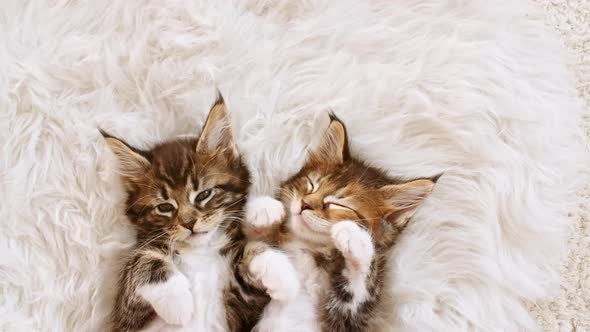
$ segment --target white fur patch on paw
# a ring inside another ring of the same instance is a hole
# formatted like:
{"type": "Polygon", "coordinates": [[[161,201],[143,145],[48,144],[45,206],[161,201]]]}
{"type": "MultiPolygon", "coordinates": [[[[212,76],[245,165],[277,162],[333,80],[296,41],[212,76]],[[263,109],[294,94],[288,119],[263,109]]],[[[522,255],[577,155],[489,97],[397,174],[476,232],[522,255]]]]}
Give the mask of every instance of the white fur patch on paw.
{"type": "Polygon", "coordinates": [[[281,221],[285,215],[285,210],[281,202],[269,196],[262,196],[249,199],[246,205],[246,219],[248,223],[257,228],[263,228],[271,226],[281,221]]]}
{"type": "Polygon", "coordinates": [[[145,285],[138,289],[138,294],[149,303],[150,303],[158,315],[169,324],[180,325],[184,325],[189,322],[192,317],[194,307],[193,298],[189,281],[182,273],[176,273],[165,282],[145,285]]]}
{"type": "Polygon", "coordinates": [[[259,280],[267,290],[267,292],[272,299],[282,301],[286,301],[294,299],[299,291],[300,285],[298,275],[295,269],[285,254],[275,250],[269,249],[254,257],[250,263],[249,268],[249,272],[253,275],[255,279],[259,280]]]}
{"type": "Polygon", "coordinates": [[[344,258],[350,262],[353,268],[359,272],[366,272],[369,270],[374,254],[374,247],[372,242],[371,235],[355,223],[351,221],[343,221],[335,224],[331,227],[331,236],[336,248],[343,254],[344,258]]]}

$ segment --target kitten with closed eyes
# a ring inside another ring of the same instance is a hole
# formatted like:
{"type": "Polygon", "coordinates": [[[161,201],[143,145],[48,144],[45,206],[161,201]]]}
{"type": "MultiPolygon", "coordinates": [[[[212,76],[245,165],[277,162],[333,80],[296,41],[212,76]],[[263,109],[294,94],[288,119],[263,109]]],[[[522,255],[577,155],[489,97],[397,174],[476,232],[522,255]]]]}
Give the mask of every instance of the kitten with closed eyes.
{"type": "Polygon", "coordinates": [[[103,132],[106,142],[117,157],[122,178],[127,193],[126,214],[137,230],[137,240],[120,275],[116,300],[111,316],[113,331],[163,330],[210,331],[250,331],[257,321],[269,298],[258,282],[241,275],[245,249],[248,243],[240,223],[249,186],[249,173],[236,149],[230,126],[229,115],[223,100],[220,96],[212,108],[199,138],[183,138],[162,143],[147,152],[132,147],[120,139],[103,132]]]}
{"type": "Polygon", "coordinates": [[[303,168],[281,186],[277,201],[270,197],[253,198],[248,203],[246,216],[259,242],[252,242],[248,255],[252,256],[247,269],[253,278],[261,281],[273,298],[265,309],[263,316],[255,329],[263,332],[280,331],[368,331],[378,317],[377,306],[381,298],[387,266],[387,258],[396,241],[416,210],[427,199],[439,176],[407,181],[392,178],[350,155],[345,125],[331,114],[331,122],[318,148],[311,151],[303,168]],[[276,301],[272,294],[283,293],[288,286],[275,283],[284,273],[285,256],[295,268],[302,288],[297,296],[290,301],[276,301]]]}

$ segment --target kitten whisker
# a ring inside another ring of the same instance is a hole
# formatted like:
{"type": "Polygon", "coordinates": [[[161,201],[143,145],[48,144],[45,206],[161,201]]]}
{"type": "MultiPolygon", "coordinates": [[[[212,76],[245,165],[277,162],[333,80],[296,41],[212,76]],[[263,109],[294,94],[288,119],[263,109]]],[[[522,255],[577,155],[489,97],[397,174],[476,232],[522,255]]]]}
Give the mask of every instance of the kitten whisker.
{"type": "Polygon", "coordinates": [[[154,241],[166,234],[166,233],[167,232],[163,231],[159,233],[158,233],[154,236],[148,240],[144,242],[141,246],[136,249],[135,250],[139,251],[154,241]]]}
{"type": "MultiPolygon", "coordinates": [[[[129,212],[129,211],[134,205],[138,203],[145,198],[150,197],[157,197],[157,195],[155,194],[148,194],[146,195],[141,197],[137,199],[130,205],[128,207],[125,211],[125,213],[129,212]]],[[[145,210],[145,205],[144,208],[145,210]]],[[[143,213],[143,208],[142,211],[143,213]]]]}
{"type": "Polygon", "coordinates": [[[139,183],[134,183],[134,185],[136,185],[145,187],[156,190],[157,191],[161,190],[160,189],[152,185],[139,183]]]}
{"type": "Polygon", "coordinates": [[[245,200],[247,198],[243,197],[245,198],[242,198],[238,200],[227,206],[227,208],[228,208],[232,207],[241,202],[245,200]]]}

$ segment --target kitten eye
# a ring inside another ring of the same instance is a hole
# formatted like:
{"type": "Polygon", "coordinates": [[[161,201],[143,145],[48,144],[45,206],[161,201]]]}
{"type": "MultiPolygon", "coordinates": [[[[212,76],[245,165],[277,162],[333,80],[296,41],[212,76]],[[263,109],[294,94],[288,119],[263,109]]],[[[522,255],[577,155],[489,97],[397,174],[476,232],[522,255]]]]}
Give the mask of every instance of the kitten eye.
{"type": "Polygon", "coordinates": [[[195,199],[195,203],[200,202],[206,199],[211,196],[212,190],[210,189],[203,191],[197,195],[195,199]]]}
{"type": "Polygon", "coordinates": [[[169,213],[173,211],[175,209],[173,205],[169,203],[162,203],[164,204],[160,204],[155,208],[161,213],[169,213]]]}
{"type": "Polygon", "coordinates": [[[347,206],[332,202],[328,202],[324,203],[324,208],[327,209],[332,209],[349,210],[354,211],[353,209],[347,206]]]}
{"type": "Polygon", "coordinates": [[[315,188],[314,187],[313,183],[309,177],[307,176],[306,175],[307,185],[307,192],[309,193],[313,193],[315,188]]]}

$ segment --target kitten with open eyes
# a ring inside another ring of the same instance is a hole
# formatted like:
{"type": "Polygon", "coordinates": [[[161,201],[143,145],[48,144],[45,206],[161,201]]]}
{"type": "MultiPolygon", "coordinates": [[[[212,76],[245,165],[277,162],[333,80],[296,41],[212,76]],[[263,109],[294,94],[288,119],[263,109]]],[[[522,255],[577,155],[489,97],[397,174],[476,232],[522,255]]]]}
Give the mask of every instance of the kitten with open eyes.
{"type": "Polygon", "coordinates": [[[290,301],[271,300],[255,330],[268,332],[275,331],[368,331],[376,317],[386,271],[387,256],[401,232],[417,209],[432,191],[438,177],[404,181],[390,178],[383,172],[352,157],[349,152],[345,127],[334,115],[318,149],[311,152],[303,168],[282,185],[277,201],[269,197],[258,197],[247,203],[247,220],[256,231],[259,242],[251,244],[257,248],[248,254],[254,257],[249,261],[248,271],[268,289],[270,294],[284,291],[285,285],[274,290],[273,280],[280,276],[284,268],[282,263],[276,267],[275,259],[287,255],[297,271],[303,287],[296,298],[290,301]]]}
{"type": "Polygon", "coordinates": [[[227,112],[223,100],[220,96],[210,112],[199,139],[178,139],[160,144],[148,151],[141,151],[108,134],[101,132],[119,161],[122,178],[127,191],[126,214],[137,230],[137,241],[121,273],[115,304],[111,317],[113,331],[162,330],[213,331],[250,331],[258,319],[269,298],[263,289],[258,288],[255,281],[241,275],[242,259],[248,242],[240,225],[244,202],[249,186],[249,172],[242,162],[235,146],[227,112]]]}

